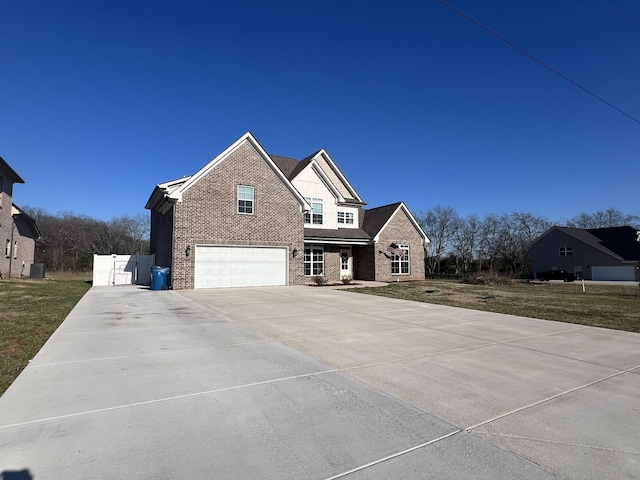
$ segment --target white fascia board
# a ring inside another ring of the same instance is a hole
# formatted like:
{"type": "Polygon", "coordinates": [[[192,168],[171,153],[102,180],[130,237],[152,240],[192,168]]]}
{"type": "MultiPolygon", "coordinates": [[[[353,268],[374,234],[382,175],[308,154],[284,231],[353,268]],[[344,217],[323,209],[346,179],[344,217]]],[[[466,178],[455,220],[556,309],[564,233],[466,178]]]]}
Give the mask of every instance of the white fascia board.
{"type": "Polygon", "coordinates": [[[346,202],[344,198],[327,176],[320,166],[317,163],[314,158],[309,164],[306,168],[311,167],[312,169],[333,195],[338,203],[346,202]]]}
{"type": "Polygon", "coordinates": [[[387,226],[393,217],[397,214],[400,209],[404,210],[411,222],[421,235],[423,239],[423,245],[431,242],[430,241],[427,236],[413,216],[402,201],[393,214],[389,216],[388,220],[378,232],[374,238],[374,242],[378,242],[381,233],[387,226]]]}
{"type": "Polygon", "coordinates": [[[322,156],[327,162],[334,172],[352,194],[355,199],[362,203],[364,203],[362,199],[351,185],[347,180],[335,163],[328,154],[325,149],[321,149],[316,156],[322,156]]]}
{"type": "Polygon", "coordinates": [[[251,133],[247,132],[226,149],[193,175],[182,185],[169,194],[169,197],[179,202],[182,200],[182,195],[192,186],[228,157],[245,142],[249,142],[285,185],[299,202],[303,210],[311,210],[311,208],[297,189],[291,183],[282,172],[275,164],[271,158],[251,133]]]}

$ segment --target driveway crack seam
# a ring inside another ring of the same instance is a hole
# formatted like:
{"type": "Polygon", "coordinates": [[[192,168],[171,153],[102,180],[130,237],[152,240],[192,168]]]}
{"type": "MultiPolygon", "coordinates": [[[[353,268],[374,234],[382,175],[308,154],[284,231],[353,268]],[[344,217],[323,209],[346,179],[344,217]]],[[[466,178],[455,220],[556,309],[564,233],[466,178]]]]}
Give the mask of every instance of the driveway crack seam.
{"type": "Polygon", "coordinates": [[[244,388],[258,386],[316,376],[331,373],[335,373],[340,372],[340,368],[320,371],[268,380],[261,381],[204,391],[185,394],[126,404],[67,414],[38,419],[17,423],[4,425],[0,425],[0,430],[10,428],[75,417],[97,413],[119,410],[127,408],[154,404],[163,402],[208,395],[244,388]]]}
{"type": "Polygon", "coordinates": [[[406,454],[435,443],[455,435],[463,431],[459,429],[457,430],[437,438],[421,444],[387,456],[382,458],[354,468],[331,477],[329,477],[325,480],[334,480],[345,477],[351,474],[379,464],[406,454]]]}
{"type": "Polygon", "coordinates": [[[468,432],[477,428],[514,414],[542,404],[555,399],[559,398],[568,394],[594,385],[629,372],[631,369],[620,371],[597,380],[565,391],[552,396],[530,404],[505,413],[466,428],[464,429],[468,432]]]}
{"type": "Polygon", "coordinates": [[[508,434],[495,433],[479,431],[474,432],[474,434],[493,436],[517,439],[558,445],[578,447],[626,454],[640,456],[640,452],[629,451],[612,448],[591,445],[568,442],[557,441],[548,439],[544,439],[508,434]]]}

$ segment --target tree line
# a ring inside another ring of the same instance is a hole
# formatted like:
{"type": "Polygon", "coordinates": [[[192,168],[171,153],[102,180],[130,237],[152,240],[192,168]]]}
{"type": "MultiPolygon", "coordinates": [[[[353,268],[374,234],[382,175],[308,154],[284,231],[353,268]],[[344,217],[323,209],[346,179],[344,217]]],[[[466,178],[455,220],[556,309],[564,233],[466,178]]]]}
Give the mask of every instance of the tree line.
{"type": "MultiPolygon", "coordinates": [[[[625,214],[614,208],[593,213],[582,213],[562,223],[552,223],[546,217],[524,212],[515,212],[506,214],[490,214],[483,217],[472,215],[462,219],[452,207],[439,205],[427,211],[415,211],[414,216],[431,241],[426,246],[426,274],[441,273],[459,275],[475,272],[486,271],[516,276],[529,274],[529,244],[554,224],[578,228],[599,228],[630,225],[640,229],[640,216],[625,214]]],[[[148,254],[150,227],[148,215],[122,216],[106,221],[66,212],[53,215],[40,208],[26,207],[22,209],[35,220],[41,233],[41,238],[36,245],[35,263],[44,263],[49,270],[92,270],[94,254],[148,254]]]]}
{"type": "Polygon", "coordinates": [[[45,264],[48,270],[65,270],[90,271],[93,266],[93,254],[147,254],[149,250],[149,218],[145,215],[124,216],[105,221],[68,212],[52,214],[40,208],[24,207],[24,211],[35,220],[42,236],[36,243],[35,262],[45,264]]]}
{"type": "Polygon", "coordinates": [[[482,218],[474,214],[462,219],[452,207],[439,205],[427,211],[415,211],[414,216],[431,241],[426,246],[425,266],[428,275],[439,273],[461,275],[484,271],[515,276],[521,276],[530,274],[529,244],[553,225],[587,229],[613,227],[630,225],[640,229],[640,216],[625,214],[614,208],[593,213],[582,213],[565,222],[553,223],[543,216],[522,212],[499,214],[490,214],[482,218]]]}

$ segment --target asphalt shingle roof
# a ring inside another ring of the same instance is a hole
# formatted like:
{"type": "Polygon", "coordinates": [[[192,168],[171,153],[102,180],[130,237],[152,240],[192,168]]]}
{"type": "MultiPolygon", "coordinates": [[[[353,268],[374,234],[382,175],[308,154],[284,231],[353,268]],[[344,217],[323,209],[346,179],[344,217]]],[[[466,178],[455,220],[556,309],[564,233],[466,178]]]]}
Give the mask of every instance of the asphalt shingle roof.
{"type": "Polygon", "coordinates": [[[340,228],[336,230],[330,229],[322,229],[304,228],[304,237],[321,238],[328,238],[358,240],[364,240],[368,241],[371,237],[363,229],[344,228],[340,228]]]}
{"type": "Polygon", "coordinates": [[[397,202],[395,203],[370,209],[364,210],[364,216],[363,227],[364,231],[372,237],[374,237],[382,228],[401,204],[401,202],[397,202]]]}
{"type": "Polygon", "coordinates": [[[592,246],[609,252],[620,257],[624,260],[640,260],[640,242],[637,241],[637,230],[629,226],[624,226],[620,227],[614,227],[594,229],[583,229],[567,227],[556,227],[560,230],[578,239],[583,242],[592,246]]]}

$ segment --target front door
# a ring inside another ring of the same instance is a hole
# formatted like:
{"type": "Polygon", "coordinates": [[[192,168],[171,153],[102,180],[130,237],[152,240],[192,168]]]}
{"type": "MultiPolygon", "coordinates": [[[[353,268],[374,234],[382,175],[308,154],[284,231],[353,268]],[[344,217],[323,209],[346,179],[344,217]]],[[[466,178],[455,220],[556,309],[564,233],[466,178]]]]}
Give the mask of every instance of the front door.
{"type": "Polygon", "coordinates": [[[352,247],[340,248],[340,278],[349,277],[353,278],[353,260],[351,248],[352,247]]]}

